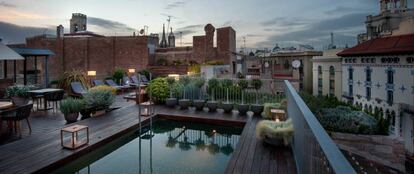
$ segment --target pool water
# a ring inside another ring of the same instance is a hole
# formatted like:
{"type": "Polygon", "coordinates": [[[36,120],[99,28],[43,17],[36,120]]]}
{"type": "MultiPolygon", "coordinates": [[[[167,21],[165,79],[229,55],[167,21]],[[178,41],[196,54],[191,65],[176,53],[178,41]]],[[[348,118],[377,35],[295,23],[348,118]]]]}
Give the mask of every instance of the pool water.
{"type": "Polygon", "coordinates": [[[180,122],[168,120],[158,120],[143,129],[140,137],[139,131],[132,132],[117,139],[72,162],[53,172],[54,173],[79,173],[84,174],[94,173],[98,174],[105,173],[173,173],[223,173],[240,137],[242,131],[242,127],[228,127],[186,122],[180,122]]]}

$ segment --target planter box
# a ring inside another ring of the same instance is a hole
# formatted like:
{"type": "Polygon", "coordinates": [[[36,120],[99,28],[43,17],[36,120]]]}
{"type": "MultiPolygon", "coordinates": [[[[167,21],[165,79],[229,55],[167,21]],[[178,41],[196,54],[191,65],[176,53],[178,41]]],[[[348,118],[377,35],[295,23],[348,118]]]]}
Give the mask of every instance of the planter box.
{"type": "Polygon", "coordinates": [[[255,105],[251,105],[251,110],[254,114],[256,116],[260,116],[264,109],[264,106],[263,105],[253,104],[255,105]]]}
{"type": "Polygon", "coordinates": [[[205,100],[194,100],[193,104],[197,111],[198,110],[200,111],[203,110],[205,104],[205,100]]]}
{"type": "Polygon", "coordinates": [[[206,104],[206,106],[209,108],[209,112],[215,112],[217,108],[218,103],[215,101],[208,101],[206,104]]]}
{"type": "Polygon", "coordinates": [[[187,109],[188,108],[190,104],[190,100],[188,99],[180,99],[179,102],[178,102],[181,109],[187,109]]]}
{"type": "Polygon", "coordinates": [[[247,104],[239,104],[238,103],[237,108],[239,112],[239,115],[246,115],[247,111],[249,111],[249,105],[247,104]]]}
{"type": "Polygon", "coordinates": [[[231,113],[233,109],[233,105],[235,104],[228,102],[224,102],[226,103],[222,103],[222,109],[223,109],[225,113],[231,113]]]}
{"type": "Polygon", "coordinates": [[[176,104],[177,106],[177,98],[170,98],[166,99],[166,106],[171,107],[175,107],[176,104]]]}

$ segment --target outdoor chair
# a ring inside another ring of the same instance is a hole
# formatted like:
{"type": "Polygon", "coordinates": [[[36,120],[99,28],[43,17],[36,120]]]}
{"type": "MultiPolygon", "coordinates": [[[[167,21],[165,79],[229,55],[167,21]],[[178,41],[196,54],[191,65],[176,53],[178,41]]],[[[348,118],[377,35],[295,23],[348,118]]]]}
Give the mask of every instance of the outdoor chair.
{"type": "Polygon", "coordinates": [[[125,86],[121,86],[115,83],[113,80],[109,79],[104,81],[106,82],[105,83],[110,86],[116,88],[117,91],[119,91],[123,92],[124,89],[128,89],[130,87],[125,86]]]}
{"type": "Polygon", "coordinates": [[[134,76],[131,76],[131,82],[134,84],[139,84],[140,82],[136,75],[132,75],[134,76]]]}
{"type": "Polygon", "coordinates": [[[105,85],[105,83],[101,80],[93,80],[93,82],[94,86],[98,86],[105,85]]]}
{"type": "Polygon", "coordinates": [[[13,123],[14,127],[16,133],[18,129],[20,138],[22,135],[21,122],[22,120],[26,120],[27,123],[29,128],[30,133],[32,132],[31,125],[29,119],[33,105],[32,103],[29,104],[21,106],[18,107],[5,112],[6,113],[2,113],[2,120],[10,122],[9,123],[9,129],[10,131],[12,127],[11,126],[13,123]]]}
{"type": "Polygon", "coordinates": [[[51,101],[52,103],[52,108],[54,112],[58,109],[58,101],[59,103],[62,99],[63,101],[64,96],[64,92],[63,90],[61,91],[51,92],[45,93],[44,98],[49,104],[49,106],[51,101]]]}
{"type": "Polygon", "coordinates": [[[33,102],[36,107],[37,110],[39,110],[39,105],[41,108],[42,103],[42,99],[44,96],[40,94],[33,94],[35,93],[31,94],[31,97],[33,102]]]}
{"type": "Polygon", "coordinates": [[[84,97],[82,96],[87,93],[87,89],[79,82],[72,82],[71,85],[71,92],[72,92],[71,96],[80,98],[84,97]]]}
{"type": "Polygon", "coordinates": [[[148,79],[145,75],[141,75],[141,81],[144,85],[148,85],[149,81],[148,79]]]}

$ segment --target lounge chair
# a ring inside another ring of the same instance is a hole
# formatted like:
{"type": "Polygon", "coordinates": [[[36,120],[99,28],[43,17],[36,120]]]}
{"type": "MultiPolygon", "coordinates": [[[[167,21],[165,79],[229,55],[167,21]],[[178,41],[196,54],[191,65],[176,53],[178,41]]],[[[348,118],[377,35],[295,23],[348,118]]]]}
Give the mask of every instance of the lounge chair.
{"type": "Polygon", "coordinates": [[[141,82],[145,85],[147,85],[149,82],[148,78],[144,75],[141,75],[141,82]]]}
{"type": "Polygon", "coordinates": [[[105,83],[108,85],[117,89],[117,91],[121,91],[125,89],[127,89],[130,87],[128,86],[121,86],[115,83],[113,80],[109,79],[104,81],[106,82],[105,83]]]}
{"type": "Polygon", "coordinates": [[[131,82],[134,84],[139,84],[140,82],[136,75],[132,75],[134,76],[131,76],[131,82]]]}
{"type": "Polygon", "coordinates": [[[93,82],[94,86],[98,86],[105,85],[105,83],[101,80],[93,80],[93,82]]]}
{"type": "Polygon", "coordinates": [[[87,89],[79,82],[72,82],[71,85],[71,89],[72,91],[71,96],[75,97],[79,97],[82,98],[84,94],[88,93],[87,92],[87,89]]]}
{"type": "Polygon", "coordinates": [[[127,76],[124,76],[123,79],[123,85],[126,86],[136,86],[140,83],[136,83],[127,76]]]}

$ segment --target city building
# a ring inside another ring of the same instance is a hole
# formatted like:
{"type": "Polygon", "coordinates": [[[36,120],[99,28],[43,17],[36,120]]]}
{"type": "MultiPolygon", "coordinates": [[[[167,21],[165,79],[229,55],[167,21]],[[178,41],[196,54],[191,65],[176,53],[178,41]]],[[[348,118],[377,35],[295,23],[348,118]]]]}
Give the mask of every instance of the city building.
{"type": "Polygon", "coordinates": [[[342,58],[342,88],[343,100],[361,107],[368,112],[381,115],[390,120],[391,124],[390,132],[395,136],[404,138],[406,151],[412,155],[414,151],[413,143],[414,109],[414,34],[402,35],[372,39],[338,53],[342,58]]]}
{"type": "Polygon", "coordinates": [[[394,35],[398,35],[412,33],[414,29],[414,9],[409,9],[407,4],[407,0],[380,0],[380,13],[374,16],[370,15],[367,18],[365,22],[366,26],[366,33],[358,35],[358,44],[363,42],[374,38],[383,37],[394,35]]]}
{"type": "MultiPolygon", "coordinates": [[[[26,43],[20,47],[49,49],[56,54],[50,57],[49,64],[50,80],[56,79],[66,71],[69,71],[74,69],[86,71],[91,70],[100,70],[96,72],[96,78],[102,79],[111,75],[116,68],[121,68],[128,69],[133,68],[139,70],[147,69],[152,71],[155,75],[164,75],[173,73],[186,74],[188,65],[193,64],[203,64],[209,61],[219,62],[221,64],[229,64],[236,60],[236,56],[231,53],[236,51],[236,31],[231,27],[226,27],[215,29],[210,23],[205,26],[206,36],[193,36],[193,46],[181,47],[175,47],[175,37],[171,27],[167,41],[165,27],[163,29],[163,33],[161,43],[157,34],[134,36],[105,36],[97,34],[87,30],[86,15],[74,13],[70,21],[71,27],[69,33],[65,33],[62,24],[57,27],[56,35],[42,35],[26,38],[26,43]],[[214,45],[214,32],[217,31],[216,44],[216,48],[214,45]]],[[[45,68],[42,62],[37,62],[39,74],[43,74],[45,68]]],[[[16,66],[19,73],[23,70],[23,65],[18,62],[16,66]]],[[[8,70],[10,74],[14,72],[8,70]]]]}
{"type": "Polygon", "coordinates": [[[316,56],[312,59],[313,71],[313,95],[325,95],[334,96],[341,100],[342,96],[342,72],[341,59],[339,56],[335,55],[344,49],[332,49],[324,51],[322,56],[316,56]]]}

